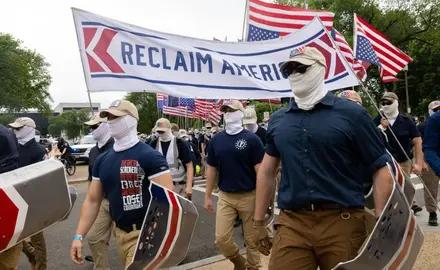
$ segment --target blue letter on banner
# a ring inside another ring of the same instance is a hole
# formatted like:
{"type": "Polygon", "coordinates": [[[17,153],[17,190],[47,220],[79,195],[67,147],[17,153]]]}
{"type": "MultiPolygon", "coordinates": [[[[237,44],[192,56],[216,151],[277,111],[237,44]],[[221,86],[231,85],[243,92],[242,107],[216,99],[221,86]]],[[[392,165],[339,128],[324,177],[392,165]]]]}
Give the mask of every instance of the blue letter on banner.
{"type": "Polygon", "coordinates": [[[197,70],[200,74],[201,72],[201,64],[207,64],[208,62],[209,73],[212,73],[212,68],[213,70],[212,63],[212,58],[210,54],[206,54],[204,58],[203,56],[200,52],[196,52],[197,68],[197,70]]]}
{"type": "Polygon", "coordinates": [[[259,79],[257,80],[261,80],[262,79],[256,76],[258,74],[252,69],[257,67],[255,66],[257,65],[249,65],[249,67],[248,65],[249,69],[251,72],[254,78],[259,79]]]}
{"type": "Polygon", "coordinates": [[[155,47],[149,47],[148,50],[149,63],[151,67],[158,68],[160,67],[160,64],[158,63],[154,63],[153,60],[153,51],[158,52],[159,52],[159,49],[155,47]]]}
{"type": "Polygon", "coordinates": [[[133,48],[131,44],[126,42],[121,42],[121,52],[124,64],[127,64],[127,58],[130,65],[133,65],[133,61],[131,57],[133,53],[133,48]]]}
{"type": "Polygon", "coordinates": [[[273,78],[271,74],[271,69],[269,65],[263,64],[265,65],[260,65],[260,70],[264,81],[267,81],[266,75],[272,82],[273,80],[273,78]]]}
{"type": "Polygon", "coordinates": [[[145,48],[145,46],[141,45],[135,45],[136,51],[136,57],[137,63],[135,63],[139,66],[146,66],[146,62],[142,62],[142,59],[141,58],[145,55],[141,52],[141,48],[143,51],[145,48]]]}
{"type": "Polygon", "coordinates": [[[246,71],[249,77],[251,77],[251,75],[247,69],[245,65],[242,65],[240,66],[234,63],[234,65],[237,69],[238,76],[239,74],[241,77],[242,73],[242,70],[246,71]]]}
{"type": "Polygon", "coordinates": [[[162,55],[163,65],[163,69],[171,70],[171,67],[167,65],[166,58],[166,52],[165,48],[162,48],[162,55]]]}
{"type": "Polygon", "coordinates": [[[223,59],[222,75],[223,74],[225,74],[226,70],[229,70],[233,76],[234,75],[235,75],[234,69],[233,68],[227,61],[223,59]]]}
{"type": "Polygon", "coordinates": [[[184,56],[181,51],[177,51],[177,53],[175,65],[174,70],[177,71],[180,65],[184,70],[186,73],[188,70],[185,60],[184,56]]]}

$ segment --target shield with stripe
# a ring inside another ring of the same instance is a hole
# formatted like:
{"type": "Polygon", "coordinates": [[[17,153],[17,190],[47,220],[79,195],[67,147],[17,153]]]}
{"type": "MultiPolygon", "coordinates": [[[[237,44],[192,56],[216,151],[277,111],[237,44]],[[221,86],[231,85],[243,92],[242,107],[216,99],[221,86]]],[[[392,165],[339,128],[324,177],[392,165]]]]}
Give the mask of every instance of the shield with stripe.
{"type": "Polygon", "coordinates": [[[127,269],[131,270],[146,269],[159,269],[166,268],[177,265],[185,259],[195,228],[198,217],[198,211],[194,204],[188,200],[170,190],[151,182],[149,189],[151,193],[151,200],[138,238],[136,250],[131,263],[127,269]]]}
{"type": "Polygon", "coordinates": [[[0,253],[25,239],[41,231],[47,227],[63,219],[70,211],[72,207],[72,203],[70,193],[68,187],[63,164],[55,160],[46,160],[16,170],[0,174],[0,231],[3,235],[0,238],[0,253]]]}
{"type": "Polygon", "coordinates": [[[394,185],[392,193],[386,204],[384,209],[381,215],[378,219],[373,230],[357,257],[352,260],[338,264],[334,269],[341,270],[376,269],[412,269],[412,268],[419,253],[424,240],[424,234],[416,222],[415,217],[410,207],[414,195],[410,190],[408,195],[403,192],[404,185],[407,185],[404,178],[399,179],[399,171],[394,171],[390,164],[388,167],[394,179],[394,185]]]}

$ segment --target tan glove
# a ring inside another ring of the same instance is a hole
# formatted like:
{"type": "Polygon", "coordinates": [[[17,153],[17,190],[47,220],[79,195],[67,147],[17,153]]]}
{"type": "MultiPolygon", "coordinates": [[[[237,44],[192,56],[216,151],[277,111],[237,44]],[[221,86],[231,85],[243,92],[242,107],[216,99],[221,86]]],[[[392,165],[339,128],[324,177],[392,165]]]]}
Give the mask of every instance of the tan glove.
{"type": "Polygon", "coordinates": [[[254,220],[253,227],[253,237],[254,243],[259,251],[263,254],[263,255],[268,256],[272,247],[272,239],[270,238],[264,225],[264,220],[254,220]]]}

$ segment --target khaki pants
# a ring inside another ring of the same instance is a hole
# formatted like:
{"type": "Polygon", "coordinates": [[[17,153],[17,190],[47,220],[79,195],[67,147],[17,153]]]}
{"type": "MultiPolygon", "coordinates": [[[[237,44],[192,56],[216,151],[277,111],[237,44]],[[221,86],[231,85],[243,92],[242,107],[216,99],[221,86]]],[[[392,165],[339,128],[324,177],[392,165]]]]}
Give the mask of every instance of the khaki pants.
{"type": "Polygon", "coordinates": [[[247,259],[246,264],[247,269],[258,269],[260,266],[260,254],[252,240],[253,236],[253,219],[255,208],[255,191],[250,192],[230,193],[220,191],[217,207],[216,220],[216,229],[215,233],[216,241],[216,245],[225,257],[229,259],[233,258],[239,254],[239,247],[233,240],[233,227],[237,214],[239,215],[243,223],[243,229],[246,246],[247,249],[246,254],[247,259]]]}
{"type": "Polygon", "coordinates": [[[428,166],[428,171],[422,173],[421,177],[425,185],[424,186],[424,197],[426,208],[427,211],[431,213],[432,212],[436,212],[437,208],[437,196],[439,184],[439,179],[435,174],[429,165],[428,166]],[[429,195],[427,191],[431,194],[433,198],[432,199],[429,195]]]}
{"type": "Polygon", "coordinates": [[[134,226],[134,230],[128,233],[116,227],[115,232],[116,230],[117,251],[120,258],[125,269],[132,261],[135,251],[138,237],[140,233],[140,230],[137,230],[134,226]]]}
{"type": "Polygon", "coordinates": [[[113,221],[112,221],[109,210],[109,202],[107,199],[103,199],[95,222],[90,230],[88,234],[88,243],[91,250],[94,262],[94,269],[102,270],[103,269],[107,270],[109,268],[108,259],[108,244],[111,234],[113,221]]]}
{"type": "Polygon", "coordinates": [[[319,267],[322,270],[328,270],[333,268],[340,262],[348,261],[356,257],[359,249],[362,245],[367,236],[365,224],[365,214],[364,209],[353,209],[342,212],[338,210],[308,211],[289,212],[281,210],[279,215],[277,228],[269,264],[269,270],[280,270],[293,269],[310,270],[315,270],[319,267]]]}
{"type": "Polygon", "coordinates": [[[23,250],[26,255],[27,256],[32,267],[32,270],[43,270],[47,269],[47,253],[45,240],[43,232],[40,232],[30,237],[30,244],[32,245],[33,249],[33,255],[32,253],[29,249],[29,247],[27,243],[22,246],[27,250],[23,250]]]}
{"type": "Polygon", "coordinates": [[[21,252],[22,248],[22,244],[20,243],[12,247],[7,250],[0,253],[0,270],[14,270],[18,269],[18,266],[21,252]]]}
{"type": "MultiPolygon", "coordinates": [[[[399,163],[399,164],[404,171],[409,175],[411,174],[412,168],[412,163],[410,161],[407,161],[403,162],[399,163]]],[[[416,205],[417,205],[417,203],[414,197],[412,204],[411,205],[411,206],[416,205]]]]}

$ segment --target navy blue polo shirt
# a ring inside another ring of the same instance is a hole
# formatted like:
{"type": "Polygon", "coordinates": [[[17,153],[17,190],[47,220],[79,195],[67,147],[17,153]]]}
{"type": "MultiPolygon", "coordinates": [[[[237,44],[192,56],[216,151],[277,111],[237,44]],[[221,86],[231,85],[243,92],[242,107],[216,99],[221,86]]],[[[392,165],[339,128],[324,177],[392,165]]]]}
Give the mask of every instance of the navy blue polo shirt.
{"type": "Polygon", "coordinates": [[[89,157],[89,167],[88,165],[89,174],[88,181],[91,181],[92,179],[93,167],[95,162],[99,155],[107,151],[112,148],[113,148],[114,143],[114,139],[112,138],[111,138],[100,148],[98,147],[98,143],[90,150],[89,157]]]}
{"type": "Polygon", "coordinates": [[[0,124],[0,173],[7,172],[18,168],[19,160],[19,148],[17,139],[14,133],[5,126],[0,124]]]}
{"type": "Polygon", "coordinates": [[[144,218],[151,198],[149,190],[150,183],[149,179],[159,176],[169,171],[168,165],[164,156],[146,144],[140,142],[133,147],[125,151],[117,152],[112,148],[100,155],[95,162],[93,170],[93,181],[101,181],[104,191],[107,195],[110,205],[110,215],[117,225],[124,226],[135,224],[142,224],[144,218]]]}
{"type": "Polygon", "coordinates": [[[38,143],[37,143],[35,139],[32,139],[23,145],[19,144],[19,167],[24,167],[44,160],[45,152],[44,148],[38,143]]]}
{"type": "Polygon", "coordinates": [[[425,161],[428,163],[438,177],[440,177],[440,112],[436,112],[436,113],[429,117],[424,132],[423,141],[422,143],[425,161]]]}
{"type": "Polygon", "coordinates": [[[264,156],[264,147],[259,137],[250,131],[244,130],[235,135],[230,135],[223,131],[212,137],[209,146],[207,164],[217,168],[219,175],[219,181],[218,185],[220,190],[226,192],[245,192],[255,190],[256,186],[256,174],[254,166],[260,163],[264,156]]]}
{"type": "MultiPolygon", "coordinates": [[[[399,114],[396,119],[394,123],[391,127],[391,129],[394,133],[405,151],[403,152],[389,128],[384,131],[388,138],[389,146],[390,146],[395,159],[399,163],[407,161],[406,154],[411,159],[413,158],[412,147],[413,146],[412,141],[414,138],[421,137],[420,133],[417,129],[415,122],[409,117],[401,114],[399,114]]],[[[377,115],[374,119],[376,126],[380,125],[381,116],[377,115]]]]}
{"type": "Polygon", "coordinates": [[[312,203],[337,203],[346,207],[364,207],[363,183],[366,175],[372,175],[374,171],[385,166],[387,162],[391,162],[376,127],[367,111],[356,103],[334,96],[330,91],[311,111],[300,110],[296,103],[292,102],[289,106],[281,109],[271,116],[266,139],[266,153],[274,157],[281,158],[282,170],[280,185],[278,193],[278,207],[282,209],[294,209],[312,203]]]}

